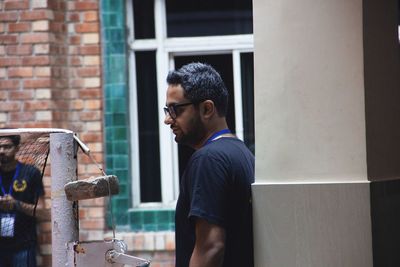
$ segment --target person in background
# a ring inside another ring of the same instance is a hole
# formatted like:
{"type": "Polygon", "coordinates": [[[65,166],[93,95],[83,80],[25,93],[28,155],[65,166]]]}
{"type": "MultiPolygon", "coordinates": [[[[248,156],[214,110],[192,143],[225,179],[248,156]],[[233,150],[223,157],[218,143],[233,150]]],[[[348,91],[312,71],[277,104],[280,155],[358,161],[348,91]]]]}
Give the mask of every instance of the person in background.
{"type": "Polygon", "coordinates": [[[228,92],[221,77],[217,71],[209,65],[201,63],[190,63],[177,70],[170,72],[167,77],[168,86],[166,95],[165,124],[169,125],[175,137],[175,142],[192,147],[195,151],[191,157],[182,176],[176,210],[176,267],[240,266],[253,267],[253,243],[252,220],[251,185],[254,181],[254,156],[241,140],[235,137],[228,128],[226,118],[228,103],[228,92]]]}
{"type": "Polygon", "coordinates": [[[44,201],[42,197],[44,193],[41,172],[33,166],[21,163],[16,159],[16,155],[19,149],[20,139],[20,135],[11,135],[7,136],[0,136],[0,267],[36,267],[36,217],[44,219],[49,216],[44,209],[44,201]]]}

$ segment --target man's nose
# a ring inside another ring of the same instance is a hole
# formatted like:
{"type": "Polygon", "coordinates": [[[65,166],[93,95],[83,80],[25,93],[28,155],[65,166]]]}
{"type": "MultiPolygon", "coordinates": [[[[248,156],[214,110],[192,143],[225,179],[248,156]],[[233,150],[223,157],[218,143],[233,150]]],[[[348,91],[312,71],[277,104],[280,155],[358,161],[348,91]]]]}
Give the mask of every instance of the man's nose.
{"type": "Polygon", "coordinates": [[[173,120],[169,113],[168,112],[165,116],[164,123],[167,125],[172,124],[173,120]]]}

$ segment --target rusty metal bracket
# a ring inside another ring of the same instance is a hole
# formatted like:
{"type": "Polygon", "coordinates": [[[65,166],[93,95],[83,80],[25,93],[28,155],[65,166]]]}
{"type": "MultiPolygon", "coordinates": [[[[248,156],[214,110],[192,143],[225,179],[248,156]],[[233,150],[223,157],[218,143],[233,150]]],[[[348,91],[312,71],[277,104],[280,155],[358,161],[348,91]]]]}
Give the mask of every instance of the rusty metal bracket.
{"type": "Polygon", "coordinates": [[[127,246],[122,240],[112,239],[113,240],[77,242],[72,242],[68,243],[68,267],[121,267],[125,266],[146,267],[150,266],[150,261],[145,259],[125,254],[127,250],[127,246]]]}

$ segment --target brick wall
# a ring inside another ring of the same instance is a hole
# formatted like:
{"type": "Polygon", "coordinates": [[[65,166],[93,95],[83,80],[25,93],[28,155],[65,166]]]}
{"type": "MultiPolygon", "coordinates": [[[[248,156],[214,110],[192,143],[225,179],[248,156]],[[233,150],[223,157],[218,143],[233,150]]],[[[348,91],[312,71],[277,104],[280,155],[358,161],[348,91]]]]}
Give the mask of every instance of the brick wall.
{"type": "MultiPolygon", "coordinates": [[[[103,125],[103,104],[101,43],[99,13],[99,0],[0,0],[0,127],[33,127],[38,128],[47,127],[73,130],[90,149],[93,157],[100,164],[104,164],[103,125]]],[[[172,232],[157,232],[137,233],[117,231],[118,237],[127,241],[132,254],[153,260],[151,266],[162,267],[174,267],[174,237],[172,232]]],[[[106,198],[79,201],[80,229],[80,240],[99,240],[112,235],[106,225],[106,198]]],[[[38,257],[40,266],[51,266],[51,221],[39,223],[39,237],[40,251],[38,257]]],[[[78,156],[78,178],[84,178],[101,174],[96,165],[85,155],[80,152],[78,156]]],[[[48,163],[44,179],[46,203],[47,208],[51,208],[50,189],[50,167],[48,163]]]]}
{"type": "MultiPolygon", "coordinates": [[[[0,6],[0,127],[41,127],[64,128],[77,132],[81,140],[90,147],[93,156],[99,164],[103,162],[101,62],[99,19],[99,4],[97,0],[70,1],[58,0],[1,0],[0,6]]],[[[80,201],[80,233],[82,239],[101,239],[105,228],[104,209],[104,199],[80,201]]],[[[40,233],[39,237],[40,249],[39,263],[43,266],[51,266],[51,222],[43,222],[39,224],[40,233]]],[[[80,178],[100,175],[101,173],[93,162],[80,152],[78,168],[80,178]]],[[[47,166],[44,182],[45,188],[46,206],[50,209],[50,167],[47,166]]]]}

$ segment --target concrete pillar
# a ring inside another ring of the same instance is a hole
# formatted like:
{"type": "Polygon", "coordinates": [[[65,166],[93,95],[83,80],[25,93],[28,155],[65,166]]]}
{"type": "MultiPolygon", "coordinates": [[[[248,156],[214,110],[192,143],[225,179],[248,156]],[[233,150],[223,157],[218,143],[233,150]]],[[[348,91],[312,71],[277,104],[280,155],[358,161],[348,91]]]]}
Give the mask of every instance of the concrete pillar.
{"type": "MultiPolygon", "coordinates": [[[[373,177],[388,178],[400,178],[400,164],[396,163],[393,146],[399,148],[400,142],[389,132],[400,133],[400,127],[395,125],[395,118],[400,118],[399,109],[394,103],[393,97],[399,97],[398,79],[385,72],[386,68],[364,61],[380,63],[379,58],[391,58],[390,73],[398,73],[399,45],[383,45],[385,51],[377,49],[378,41],[373,37],[374,31],[382,32],[381,23],[385,24],[387,30],[395,20],[386,12],[398,12],[393,0],[380,2],[365,0],[313,1],[309,0],[291,1],[254,0],[255,77],[256,172],[256,182],[253,187],[255,254],[255,264],[259,267],[291,266],[304,267],[336,266],[363,267],[373,266],[373,225],[375,214],[371,207],[371,192],[370,181],[373,177]],[[376,78],[365,77],[366,70],[386,81],[385,96],[380,93],[376,78]],[[381,122],[384,118],[389,118],[390,127],[381,122]],[[370,53],[382,52],[370,60],[370,53]],[[380,11],[382,16],[370,16],[380,11]]],[[[387,37],[393,32],[384,30],[380,37],[387,37]]]]}
{"type": "Polygon", "coordinates": [[[69,242],[78,241],[79,236],[78,223],[78,209],[77,202],[72,202],[67,200],[64,190],[64,185],[70,182],[77,180],[77,156],[76,158],[77,147],[73,137],[73,133],[51,133],[50,138],[51,181],[51,195],[52,203],[51,212],[52,234],[52,266],[68,266],[68,254],[67,245],[69,242]]]}

